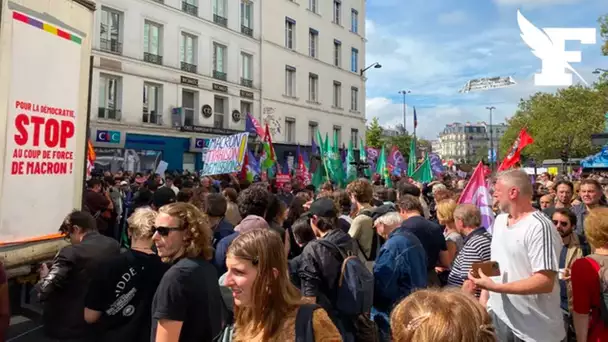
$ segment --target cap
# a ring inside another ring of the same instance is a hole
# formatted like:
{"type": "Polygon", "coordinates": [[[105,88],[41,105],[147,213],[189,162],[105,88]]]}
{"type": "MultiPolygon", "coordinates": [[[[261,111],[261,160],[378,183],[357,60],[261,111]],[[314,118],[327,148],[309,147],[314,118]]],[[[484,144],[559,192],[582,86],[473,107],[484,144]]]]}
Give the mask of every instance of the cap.
{"type": "Polygon", "coordinates": [[[162,187],[155,191],[152,198],[152,204],[157,208],[159,208],[165,205],[172,203],[176,201],[176,195],[174,191],[170,188],[166,187],[162,187]]]}
{"type": "Polygon", "coordinates": [[[374,208],[371,210],[372,216],[371,216],[373,220],[375,220],[380,217],[390,212],[396,212],[397,210],[395,205],[391,203],[387,204],[384,204],[374,208]]]}
{"type": "Polygon", "coordinates": [[[128,182],[123,180],[123,181],[120,182],[120,185],[123,186],[129,185],[129,183],[128,182]]]}
{"type": "Polygon", "coordinates": [[[331,198],[323,197],[325,198],[318,199],[311,203],[308,213],[310,215],[315,215],[321,217],[337,217],[338,213],[334,202],[331,198]]]}

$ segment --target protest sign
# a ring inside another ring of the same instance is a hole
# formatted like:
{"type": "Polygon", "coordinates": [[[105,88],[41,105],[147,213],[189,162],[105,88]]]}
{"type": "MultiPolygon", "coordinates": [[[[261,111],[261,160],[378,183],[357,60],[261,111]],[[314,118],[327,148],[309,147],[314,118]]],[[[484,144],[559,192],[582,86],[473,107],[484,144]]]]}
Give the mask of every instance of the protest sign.
{"type": "Polygon", "coordinates": [[[221,174],[227,174],[242,171],[244,156],[247,151],[248,132],[233,135],[220,137],[209,139],[209,143],[207,148],[203,150],[203,168],[201,172],[201,176],[205,176],[221,174]]]}

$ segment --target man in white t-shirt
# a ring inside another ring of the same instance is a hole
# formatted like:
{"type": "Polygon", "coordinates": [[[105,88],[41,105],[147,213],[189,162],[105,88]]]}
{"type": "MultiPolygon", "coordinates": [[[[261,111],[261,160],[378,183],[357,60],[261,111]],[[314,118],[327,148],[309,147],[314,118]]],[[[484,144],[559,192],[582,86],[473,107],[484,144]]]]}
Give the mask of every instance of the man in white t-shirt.
{"type": "Polygon", "coordinates": [[[482,291],[481,299],[488,298],[487,308],[492,317],[499,341],[525,341],[558,342],[564,339],[565,333],[560,305],[560,289],[557,278],[558,268],[558,256],[560,252],[560,236],[550,220],[541,212],[534,209],[531,204],[533,189],[529,178],[523,170],[507,170],[500,174],[496,183],[494,195],[502,212],[496,219],[493,228],[493,237],[491,247],[491,260],[499,263],[500,276],[491,278],[479,271],[480,278],[475,278],[469,273],[469,277],[482,291]]]}

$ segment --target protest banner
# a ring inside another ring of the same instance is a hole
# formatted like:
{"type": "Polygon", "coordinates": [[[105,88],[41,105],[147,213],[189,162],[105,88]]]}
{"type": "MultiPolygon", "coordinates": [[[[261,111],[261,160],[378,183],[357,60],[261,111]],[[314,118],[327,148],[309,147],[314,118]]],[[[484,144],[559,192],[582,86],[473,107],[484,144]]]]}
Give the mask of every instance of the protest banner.
{"type": "Polygon", "coordinates": [[[247,145],[249,132],[233,135],[220,137],[209,139],[209,143],[207,148],[203,150],[203,168],[201,171],[201,176],[205,176],[221,174],[227,174],[241,171],[243,166],[244,156],[247,151],[247,145]]]}

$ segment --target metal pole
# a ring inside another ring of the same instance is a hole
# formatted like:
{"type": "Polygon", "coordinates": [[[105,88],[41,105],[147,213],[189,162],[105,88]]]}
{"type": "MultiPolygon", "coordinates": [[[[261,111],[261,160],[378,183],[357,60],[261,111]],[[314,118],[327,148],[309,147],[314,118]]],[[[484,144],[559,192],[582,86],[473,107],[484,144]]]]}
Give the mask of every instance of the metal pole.
{"type": "Polygon", "coordinates": [[[403,118],[404,134],[407,131],[406,126],[406,93],[404,90],[403,95],[403,118]]]}
{"type": "Polygon", "coordinates": [[[486,109],[488,109],[490,113],[489,124],[490,132],[490,151],[491,163],[490,163],[492,171],[495,171],[496,155],[494,151],[493,137],[492,118],[493,110],[497,108],[492,106],[490,107],[486,107],[486,109]]]}

